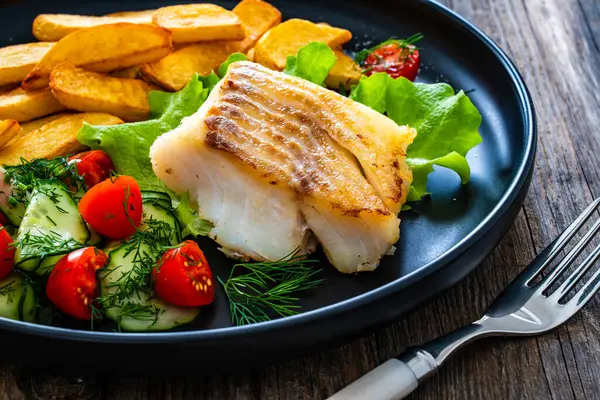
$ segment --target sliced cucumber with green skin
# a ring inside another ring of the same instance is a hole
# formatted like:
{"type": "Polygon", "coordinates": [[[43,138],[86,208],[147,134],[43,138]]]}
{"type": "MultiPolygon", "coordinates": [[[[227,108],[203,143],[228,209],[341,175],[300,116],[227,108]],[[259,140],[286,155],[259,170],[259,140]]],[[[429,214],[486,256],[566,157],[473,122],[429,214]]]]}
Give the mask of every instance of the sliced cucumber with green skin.
{"type": "Polygon", "coordinates": [[[171,209],[165,208],[152,200],[143,202],[143,222],[139,230],[143,230],[148,228],[148,221],[152,219],[155,220],[167,223],[171,228],[172,235],[171,236],[171,245],[178,245],[181,241],[181,229],[178,221],[171,209]]]}
{"type": "Polygon", "coordinates": [[[0,210],[8,220],[10,224],[17,227],[21,224],[23,217],[25,213],[26,207],[24,203],[17,203],[16,205],[12,205],[8,202],[0,202],[0,210]]]}
{"type": "Polygon", "coordinates": [[[142,191],[142,198],[143,202],[148,203],[150,202],[159,204],[164,208],[168,210],[172,210],[172,202],[171,198],[168,194],[164,192],[150,191],[142,191]]]}
{"type": "Polygon", "coordinates": [[[33,271],[38,275],[42,276],[50,273],[50,272],[60,259],[66,255],[66,252],[61,254],[48,256],[43,258],[40,262],[38,267],[33,271]]]}
{"type": "Polygon", "coordinates": [[[101,286],[101,302],[105,308],[106,316],[117,323],[122,330],[131,331],[160,331],[169,330],[188,323],[194,320],[200,312],[200,308],[187,308],[171,305],[156,297],[151,289],[133,291],[126,297],[117,300],[116,297],[125,285],[128,280],[142,279],[137,272],[135,262],[136,256],[150,251],[149,245],[140,242],[139,247],[129,242],[109,252],[109,261],[106,267],[99,271],[99,275],[101,286]],[[110,301],[112,295],[115,301],[110,301]]]}
{"type": "Polygon", "coordinates": [[[22,221],[26,208],[25,204],[18,202],[13,205],[9,198],[13,195],[14,186],[11,183],[6,181],[5,175],[6,171],[4,168],[0,167],[0,211],[4,214],[11,224],[18,227],[22,221]]]}
{"type": "Polygon", "coordinates": [[[37,313],[37,299],[32,285],[21,275],[17,272],[13,271],[5,278],[0,281],[0,317],[29,322],[35,322],[37,313]]]}
{"type": "Polygon", "coordinates": [[[35,271],[40,274],[47,273],[58,259],[60,255],[66,254],[73,250],[83,247],[88,240],[90,235],[85,223],[80,215],[76,204],[66,186],[58,180],[41,181],[32,194],[22,222],[20,226],[15,240],[18,244],[15,254],[15,266],[26,271],[35,271]],[[43,260],[47,258],[43,269],[37,270],[43,260]]]}

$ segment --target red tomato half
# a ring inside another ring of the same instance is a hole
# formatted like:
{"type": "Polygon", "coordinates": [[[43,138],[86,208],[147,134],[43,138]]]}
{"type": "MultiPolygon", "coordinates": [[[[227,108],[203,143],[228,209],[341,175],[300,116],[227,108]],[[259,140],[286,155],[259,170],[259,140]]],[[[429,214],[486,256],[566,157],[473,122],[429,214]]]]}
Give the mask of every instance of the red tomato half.
{"type": "Polygon", "coordinates": [[[50,274],[46,286],[46,294],[50,301],[61,311],[80,320],[90,320],[92,315],[92,304],[98,295],[98,283],[96,275],[96,271],[104,266],[108,259],[105,253],[94,247],[87,247],[72,252],[61,258],[50,274]]]}
{"type": "Polygon", "coordinates": [[[0,279],[2,279],[9,275],[13,268],[14,260],[14,256],[15,250],[13,246],[13,240],[5,228],[4,230],[4,226],[0,226],[0,279]]]}
{"type": "Polygon", "coordinates": [[[110,173],[115,169],[114,165],[108,154],[101,150],[92,150],[77,154],[69,158],[69,161],[76,163],[77,173],[83,177],[85,184],[88,189],[110,177],[110,173]]]}
{"type": "Polygon", "coordinates": [[[367,76],[377,72],[385,72],[391,77],[395,79],[402,76],[412,81],[416,79],[420,63],[420,57],[418,49],[414,45],[391,43],[376,49],[369,54],[363,63],[363,67],[367,76]]]}
{"type": "Polygon", "coordinates": [[[87,223],[100,234],[109,238],[120,239],[132,235],[140,224],[142,219],[142,200],[140,188],[134,178],[127,176],[120,176],[107,179],[88,190],[82,198],[78,206],[79,212],[87,223]]]}
{"type": "Polygon", "coordinates": [[[167,302],[178,306],[191,307],[208,305],[214,301],[214,287],[215,283],[208,263],[202,251],[194,241],[186,241],[179,247],[169,250],[163,254],[159,263],[153,272],[155,291],[158,296],[167,302]]]}

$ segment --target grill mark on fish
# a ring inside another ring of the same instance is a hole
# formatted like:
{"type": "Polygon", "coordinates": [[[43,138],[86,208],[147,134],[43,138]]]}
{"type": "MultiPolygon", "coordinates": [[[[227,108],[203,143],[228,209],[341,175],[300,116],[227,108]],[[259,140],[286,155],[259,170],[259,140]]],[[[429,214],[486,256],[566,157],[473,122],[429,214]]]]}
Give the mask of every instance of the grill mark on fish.
{"type": "MultiPolygon", "coordinates": [[[[340,158],[341,154],[347,153],[329,134],[319,121],[302,108],[292,107],[278,100],[270,93],[259,85],[250,85],[238,78],[236,85],[230,85],[228,80],[221,89],[221,96],[214,106],[206,114],[211,136],[207,136],[207,144],[231,153],[244,162],[263,172],[261,176],[266,177],[282,174],[287,175],[293,188],[301,194],[309,196],[324,192],[338,191],[338,196],[352,198],[352,194],[345,191],[344,185],[330,180],[335,175],[331,163],[335,165],[342,163],[349,169],[350,157],[340,158]],[[252,152],[257,146],[274,157],[266,162],[257,162],[252,152]],[[222,122],[218,127],[211,119],[218,115],[227,119],[227,123],[222,122]],[[230,135],[245,145],[232,147],[230,135]],[[263,122],[253,118],[252,113],[260,116],[263,122]],[[289,165],[289,169],[278,167],[278,165],[289,165]],[[315,157],[314,154],[323,154],[327,157],[315,157]],[[261,135],[251,134],[260,131],[261,135]],[[231,129],[234,124],[237,129],[231,129]]],[[[382,207],[363,207],[351,206],[354,202],[336,207],[344,214],[355,216],[363,212],[373,212],[383,215],[388,215],[389,211],[382,207]]],[[[354,179],[364,179],[359,170],[354,179]]],[[[369,188],[366,179],[362,184],[369,188]]]]}
{"type": "MultiPolygon", "coordinates": [[[[323,102],[318,97],[312,96],[310,92],[292,82],[293,78],[284,78],[261,74],[261,79],[254,85],[254,90],[260,87],[270,88],[276,86],[280,92],[284,90],[287,102],[294,102],[293,106],[300,109],[308,109],[325,129],[329,132],[335,131],[343,142],[338,143],[345,147],[344,142],[351,142],[353,146],[361,144],[360,150],[367,153],[369,147],[375,143],[369,137],[361,133],[361,126],[343,109],[335,109],[328,107],[323,107],[323,102]],[[341,129],[334,129],[338,124],[342,125],[341,129]]],[[[401,202],[405,198],[408,185],[404,186],[403,174],[411,178],[410,169],[396,167],[393,162],[386,164],[371,164],[375,169],[371,176],[379,181],[378,186],[385,185],[385,193],[380,193],[393,203],[401,202]],[[380,181],[382,175],[390,175],[385,182],[380,181]],[[378,171],[379,167],[383,170],[378,171]]],[[[252,64],[246,64],[242,67],[236,68],[231,74],[238,79],[247,80],[256,79],[258,68],[252,64]]],[[[406,154],[401,146],[396,146],[390,149],[388,144],[387,149],[394,157],[405,158],[406,154]]],[[[334,134],[333,139],[338,140],[334,134]]],[[[396,158],[395,162],[399,165],[396,158]]]]}

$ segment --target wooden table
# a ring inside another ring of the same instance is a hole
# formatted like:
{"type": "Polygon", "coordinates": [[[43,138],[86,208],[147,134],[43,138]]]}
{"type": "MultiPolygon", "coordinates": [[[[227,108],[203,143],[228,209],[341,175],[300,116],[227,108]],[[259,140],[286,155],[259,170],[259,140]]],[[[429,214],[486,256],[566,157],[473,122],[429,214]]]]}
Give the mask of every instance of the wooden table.
{"type": "MultiPolygon", "coordinates": [[[[5,363],[0,365],[0,398],[71,399],[181,399],[317,399],[326,397],[410,345],[416,345],[456,328],[478,317],[490,302],[534,256],[596,196],[600,196],[600,2],[596,0],[444,0],[446,4],[482,28],[509,54],[521,71],[535,100],[540,136],[537,160],[530,192],[513,228],[483,266],[458,286],[401,322],[376,334],[320,355],[234,376],[216,376],[179,379],[78,377],[56,376],[5,363]]],[[[600,295],[572,320],[552,333],[535,338],[521,339],[488,339],[475,344],[452,359],[432,381],[417,390],[411,399],[600,399],[600,295]]]]}

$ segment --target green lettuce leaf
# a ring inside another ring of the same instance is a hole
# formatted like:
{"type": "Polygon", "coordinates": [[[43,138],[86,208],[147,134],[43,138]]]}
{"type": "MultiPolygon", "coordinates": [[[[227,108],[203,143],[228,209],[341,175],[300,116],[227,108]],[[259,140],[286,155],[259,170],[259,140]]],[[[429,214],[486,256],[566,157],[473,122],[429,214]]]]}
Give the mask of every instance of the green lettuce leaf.
{"type": "Polygon", "coordinates": [[[221,78],[216,74],[212,71],[210,74],[203,76],[198,77],[198,78],[203,85],[204,88],[208,90],[209,94],[211,92],[213,88],[217,85],[221,78]]]}
{"type": "Polygon", "coordinates": [[[222,63],[218,69],[218,76],[222,78],[226,74],[230,64],[234,62],[243,61],[247,61],[248,59],[246,55],[238,52],[239,53],[234,53],[230,55],[229,56],[226,61],[222,63]]]}
{"type": "Polygon", "coordinates": [[[466,157],[467,152],[483,140],[478,131],[482,118],[479,112],[463,91],[457,93],[448,85],[443,83],[435,84],[414,83],[404,78],[392,79],[385,73],[377,73],[361,80],[351,93],[351,98],[387,115],[399,125],[408,125],[416,129],[417,136],[407,151],[407,163],[411,166],[413,173],[413,183],[410,189],[408,201],[416,201],[428,194],[426,186],[428,176],[433,170],[433,165],[449,168],[459,175],[463,184],[470,180],[470,170],[466,157]]]}
{"type": "Polygon", "coordinates": [[[322,86],[330,71],[337,59],[334,53],[326,44],[319,42],[312,42],[298,50],[297,56],[288,56],[286,62],[284,72],[290,75],[302,78],[322,86]]]}
{"type": "Polygon", "coordinates": [[[378,73],[372,75],[368,78],[363,78],[350,94],[350,98],[367,106],[383,114],[387,111],[387,101],[386,94],[388,85],[392,79],[387,73],[378,73]]]}
{"type": "Polygon", "coordinates": [[[196,112],[208,95],[208,90],[203,88],[203,83],[196,77],[181,91],[174,93],[155,91],[149,93],[149,102],[151,110],[151,119],[147,121],[108,126],[92,126],[85,123],[77,135],[79,142],[93,149],[102,149],[110,156],[118,173],[134,177],[142,190],[167,191],[163,183],[157,178],[152,169],[149,154],[150,147],[160,135],[177,127],[183,118],[196,112]]]}
{"type": "Polygon", "coordinates": [[[179,203],[175,209],[175,214],[182,227],[182,237],[193,236],[207,236],[214,226],[212,223],[201,218],[196,211],[197,207],[190,202],[189,192],[186,192],[180,199],[179,203]]]}

